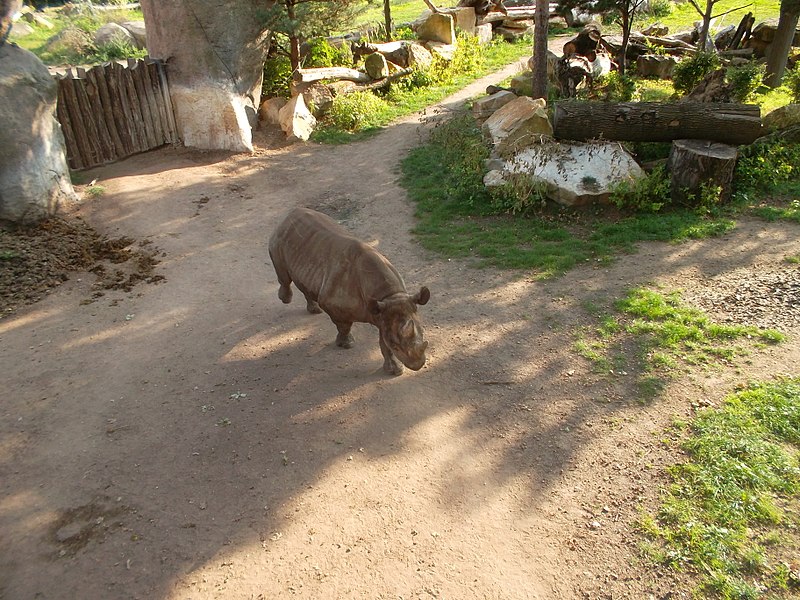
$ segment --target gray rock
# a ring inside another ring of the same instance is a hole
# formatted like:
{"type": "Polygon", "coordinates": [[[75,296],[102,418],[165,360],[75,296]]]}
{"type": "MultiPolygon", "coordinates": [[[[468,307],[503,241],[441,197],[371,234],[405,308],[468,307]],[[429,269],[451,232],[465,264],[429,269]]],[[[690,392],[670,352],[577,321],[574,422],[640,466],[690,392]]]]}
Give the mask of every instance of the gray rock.
{"type": "Polygon", "coordinates": [[[484,23],[486,24],[477,25],[475,29],[475,34],[478,39],[479,45],[487,45],[492,42],[493,35],[493,31],[492,27],[490,23],[484,23]]]}
{"type": "Polygon", "coordinates": [[[421,18],[412,25],[416,32],[417,36],[420,40],[439,42],[446,44],[454,44],[456,39],[454,19],[451,15],[442,13],[431,14],[429,13],[421,18]]]}
{"type": "Polygon", "coordinates": [[[800,125],[800,104],[789,104],[778,108],[765,115],[761,120],[766,131],[773,131],[785,129],[795,126],[800,125]]]}
{"type": "Polygon", "coordinates": [[[147,49],[147,44],[146,29],[144,21],[129,21],[121,23],[121,26],[129,32],[134,39],[136,47],[139,49],[147,49]]]}
{"type": "Polygon", "coordinates": [[[370,54],[366,57],[364,65],[366,73],[373,79],[385,79],[389,74],[389,69],[386,58],[381,53],[377,52],[370,54]]]}
{"type": "Polygon", "coordinates": [[[64,138],[55,116],[58,86],[48,70],[33,53],[13,45],[5,44],[0,49],[0,123],[4,123],[0,130],[0,219],[23,223],[34,222],[55,213],[60,206],[76,200],[66,161],[64,138]]]}
{"type": "Polygon", "coordinates": [[[491,142],[497,155],[502,156],[510,156],[520,149],[536,144],[546,137],[552,137],[553,129],[545,109],[546,104],[544,99],[533,99],[525,96],[513,99],[493,113],[482,125],[482,132],[491,142]]]}
{"type": "Polygon", "coordinates": [[[643,77],[657,77],[661,79],[671,79],[674,68],[678,61],[674,56],[648,54],[639,56],[636,61],[637,74],[643,77]]]}
{"type": "Polygon", "coordinates": [[[120,25],[112,22],[101,26],[94,34],[93,39],[96,46],[101,47],[114,43],[126,43],[136,47],[136,42],[134,36],[126,29],[120,25]]]}
{"type": "Polygon", "coordinates": [[[424,70],[430,67],[433,61],[433,57],[430,51],[422,45],[417,43],[412,43],[407,47],[408,55],[408,66],[424,70]]]}
{"type": "Polygon", "coordinates": [[[488,118],[499,109],[517,98],[517,95],[510,91],[502,90],[491,95],[480,98],[473,103],[472,110],[474,118],[478,121],[482,121],[488,118]]]}

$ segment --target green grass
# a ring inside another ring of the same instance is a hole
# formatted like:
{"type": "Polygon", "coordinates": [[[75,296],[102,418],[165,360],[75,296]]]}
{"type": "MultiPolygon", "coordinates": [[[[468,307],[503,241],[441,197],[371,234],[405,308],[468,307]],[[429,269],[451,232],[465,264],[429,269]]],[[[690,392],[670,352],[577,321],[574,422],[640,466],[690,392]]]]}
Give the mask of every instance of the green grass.
{"type": "MultiPolygon", "coordinates": [[[[719,18],[715,24],[716,29],[729,25],[737,25],[744,15],[748,12],[752,12],[757,23],[770,18],[778,18],[780,7],[780,0],[755,0],[751,3],[734,0],[720,0],[714,7],[714,15],[730,10],[745,6],[746,7],[719,18]]],[[[657,20],[668,27],[671,34],[692,29],[693,23],[701,18],[695,9],[688,3],[675,3],[670,15],[656,19],[651,17],[641,17],[641,22],[645,24],[653,22],[657,20]]],[[[701,7],[705,7],[705,2],[700,2],[701,7]]],[[[637,20],[637,25],[641,24],[637,20]]]]}
{"type": "Polygon", "coordinates": [[[800,378],[753,385],[728,397],[721,408],[701,411],[688,428],[680,445],[688,459],[670,469],[671,485],[664,491],[657,514],[644,514],[639,524],[650,540],[645,549],[656,561],[693,574],[698,582],[697,595],[727,599],[796,597],[800,590],[800,575],[796,560],[800,550],[797,534],[800,526],[800,378]]]}
{"type": "MultiPolygon", "coordinates": [[[[412,22],[415,20],[428,9],[423,0],[392,0],[391,5],[391,12],[392,20],[395,25],[399,25],[412,22]]],[[[377,23],[384,23],[383,2],[376,2],[368,5],[367,9],[359,16],[356,27],[377,23]]],[[[457,0],[446,0],[435,2],[436,6],[441,8],[453,6],[457,5],[457,0]]]]}
{"type": "Polygon", "coordinates": [[[683,305],[677,292],[663,294],[644,288],[630,290],[625,298],[617,302],[608,314],[594,314],[599,323],[593,331],[581,331],[574,348],[578,353],[592,362],[596,372],[625,371],[635,378],[640,385],[641,401],[653,400],[676,368],[700,365],[710,367],[733,363],[736,359],[748,352],[748,347],[781,342],[786,338],[780,332],[748,326],[719,324],[697,309],[683,305]]]}
{"type": "Polygon", "coordinates": [[[615,254],[633,251],[636,243],[647,240],[672,242],[719,235],[733,228],[734,222],[724,217],[704,217],[688,210],[666,211],[660,214],[616,215],[609,208],[575,211],[553,207],[528,211],[514,217],[505,214],[483,185],[484,162],[489,152],[476,125],[469,115],[462,115],[435,128],[428,143],[411,151],[401,164],[403,174],[402,183],[415,203],[418,222],[415,232],[425,247],[450,257],[475,258],[477,264],[531,271],[543,277],[561,274],[581,263],[607,264],[615,254]]]}

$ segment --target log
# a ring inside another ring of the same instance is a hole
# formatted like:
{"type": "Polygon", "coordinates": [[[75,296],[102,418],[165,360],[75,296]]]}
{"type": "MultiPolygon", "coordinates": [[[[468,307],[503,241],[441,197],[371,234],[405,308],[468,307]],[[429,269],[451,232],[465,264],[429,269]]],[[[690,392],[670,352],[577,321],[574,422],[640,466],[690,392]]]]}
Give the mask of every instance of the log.
{"type": "Polygon", "coordinates": [[[564,101],[555,104],[553,126],[556,139],[587,140],[602,138],[607,140],[664,142],[679,139],[701,139],[736,145],[750,144],[763,133],[759,107],[755,105],[724,103],[635,103],[619,103],[564,101]]]}
{"type": "Polygon", "coordinates": [[[668,163],[671,180],[671,199],[675,203],[696,205],[699,200],[719,202],[725,202],[730,198],[734,171],[738,155],[738,149],[730,145],[695,139],[682,139],[673,141],[668,163]],[[721,190],[711,198],[702,198],[717,186],[721,190]]]}
{"type": "Polygon", "coordinates": [[[684,50],[690,53],[697,53],[697,48],[696,47],[683,41],[671,38],[646,35],[636,32],[632,32],[630,36],[630,40],[639,43],[647,45],[658,46],[665,48],[679,49],[684,50]]]}
{"type": "Polygon", "coordinates": [[[347,80],[354,81],[358,83],[366,83],[371,81],[371,78],[366,74],[357,70],[344,67],[326,67],[328,68],[298,69],[293,73],[293,80],[302,83],[310,83],[315,81],[328,80],[347,80]]]}

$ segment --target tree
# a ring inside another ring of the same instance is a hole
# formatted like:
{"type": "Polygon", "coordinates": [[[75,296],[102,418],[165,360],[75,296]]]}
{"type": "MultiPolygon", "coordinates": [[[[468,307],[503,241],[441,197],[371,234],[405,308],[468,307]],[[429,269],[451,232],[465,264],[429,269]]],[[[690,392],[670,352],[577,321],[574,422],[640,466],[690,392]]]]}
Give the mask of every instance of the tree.
{"type": "Polygon", "coordinates": [[[780,6],[780,16],[775,36],[770,46],[767,62],[765,84],[772,88],[778,87],[782,81],[788,57],[800,15],[800,0],[782,0],[780,6]]]}
{"type": "Polygon", "coordinates": [[[279,0],[261,12],[261,17],[265,26],[276,34],[275,41],[281,51],[290,57],[292,70],[300,68],[300,47],[303,41],[316,37],[328,36],[332,31],[342,28],[351,23],[358,12],[363,9],[363,0],[279,0]]]}
{"type": "Polygon", "coordinates": [[[536,6],[534,32],[533,65],[533,98],[547,98],[547,39],[549,12],[549,0],[536,0],[536,6]]]}
{"type": "Polygon", "coordinates": [[[617,59],[620,72],[624,75],[626,66],[626,57],[635,14],[646,0],[560,0],[559,5],[559,12],[565,12],[574,8],[578,8],[584,11],[596,14],[609,13],[615,13],[617,21],[622,29],[622,45],[617,59]]]}

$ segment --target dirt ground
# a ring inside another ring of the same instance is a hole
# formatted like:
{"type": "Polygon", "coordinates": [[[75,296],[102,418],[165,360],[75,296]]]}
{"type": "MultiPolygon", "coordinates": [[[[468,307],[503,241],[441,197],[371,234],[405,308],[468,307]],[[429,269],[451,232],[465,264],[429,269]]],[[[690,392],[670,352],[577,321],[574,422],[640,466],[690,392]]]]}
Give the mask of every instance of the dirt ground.
{"type": "MultiPolygon", "coordinates": [[[[422,250],[412,237],[413,209],[398,182],[398,159],[425,134],[418,114],[367,141],[346,146],[285,145],[275,133],[260,133],[253,156],[164,148],[86,174],[107,190],[70,211],[109,240],[133,240],[128,258],[101,253],[80,271],[17,303],[0,322],[0,599],[455,598],[459,599],[690,598],[686,580],[642,561],[634,524],[641,510],[654,506],[665,480],[662,467],[682,458],[660,441],[675,417],[687,418],[698,404],[716,404],[743,382],[797,372],[800,354],[796,266],[783,259],[800,253],[799,226],[744,219],[722,238],[675,245],[647,242],[609,266],[588,263],[555,280],[538,281],[531,274],[472,268],[467,262],[445,259],[422,250]],[[356,346],[349,351],[334,347],[335,329],[325,316],[308,315],[303,302],[281,305],[265,243],[282,212],[301,204],[333,215],[389,257],[412,289],[427,284],[433,299],[420,310],[430,345],[426,368],[394,378],[383,375],[376,331],[368,325],[355,325],[356,346]],[[753,352],[735,369],[698,371],[674,380],[657,402],[640,403],[632,376],[596,374],[571,348],[579,329],[590,324],[583,306],[643,284],[681,290],[719,319],[770,321],[790,336],[785,344],[753,352]],[[132,285],[113,286],[135,273],[132,285]]],[[[504,76],[504,72],[476,83],[443,105],[445,112],[504,76]]]]}

